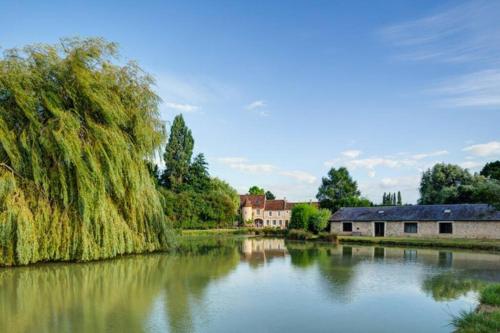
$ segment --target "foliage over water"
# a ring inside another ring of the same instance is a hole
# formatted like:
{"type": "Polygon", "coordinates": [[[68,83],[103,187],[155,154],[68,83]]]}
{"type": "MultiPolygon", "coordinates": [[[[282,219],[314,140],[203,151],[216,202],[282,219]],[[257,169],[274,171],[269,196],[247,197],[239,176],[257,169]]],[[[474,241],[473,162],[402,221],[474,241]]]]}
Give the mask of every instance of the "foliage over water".
{"type": "Polygon", "coordinates": [[[151,89],[152,80],[134,64],[118,66],[110,62],[116,51],[116,46],[98,39],[77,40],[62,40],[61,46],[37,45],[18,50],[10,50],[0,61],[0,265],[24,264],[52,260],[88,260],[113,257],[120,254],[152,251],[167,248],[170,232],[162,211],[159,195],[146,167],[146,160],[151,159],[164,139],[164,130],[158,116],[158,98],[151,89]]]}

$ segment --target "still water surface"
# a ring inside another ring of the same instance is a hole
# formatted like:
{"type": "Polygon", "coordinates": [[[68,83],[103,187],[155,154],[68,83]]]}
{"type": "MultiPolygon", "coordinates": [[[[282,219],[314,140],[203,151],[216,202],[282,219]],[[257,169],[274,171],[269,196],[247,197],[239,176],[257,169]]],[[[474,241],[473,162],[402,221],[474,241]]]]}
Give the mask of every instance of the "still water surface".
{"type": "Polygon", "coordinates": [[[186,241],[180,253],[136,256],[107,261],[82,264],[51,264],[28,267],[0,269],[0,332],[294,332],[451,332],[450,319],[463,310],[470,310],[477,305],[477,289],[486,282],[500,281],[500,255],[459,251],[351,246],[335,246],[290,242],[278,239],[216,238],[186,241]]]}

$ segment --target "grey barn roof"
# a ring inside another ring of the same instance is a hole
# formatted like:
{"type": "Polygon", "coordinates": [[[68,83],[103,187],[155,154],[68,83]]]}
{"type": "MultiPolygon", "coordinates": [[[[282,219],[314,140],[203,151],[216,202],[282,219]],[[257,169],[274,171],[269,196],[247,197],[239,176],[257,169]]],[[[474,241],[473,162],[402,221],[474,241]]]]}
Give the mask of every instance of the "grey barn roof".
{"type": "Polygon", "coordinates": [[[441,205],[417,205],[395,206],[361,207],[352,207],[342,208],[333,214],[329,220],[333,222],[338,221],[500,221],[500,212],[490,205],[484,204],[445,204],[441,205]]]}

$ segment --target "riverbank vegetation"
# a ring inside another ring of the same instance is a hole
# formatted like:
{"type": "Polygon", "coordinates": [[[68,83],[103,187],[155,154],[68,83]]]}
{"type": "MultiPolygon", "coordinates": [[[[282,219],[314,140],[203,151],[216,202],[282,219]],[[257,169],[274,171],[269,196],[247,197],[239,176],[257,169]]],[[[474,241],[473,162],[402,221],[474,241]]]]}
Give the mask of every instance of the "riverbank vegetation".
{"type": "Polygon", "coordinates": [[[500,284],[491,284],[483,289],[480,293],[480,306],[474,311],[464,312],[454,319],[452,323],[455,328],[457,333],[479,333],[500,332],[500,284]]]}
{"type": "Polygon", "coordinates": [[[486,164],[479,174],[473,174],[457,165],[440,163],[435,165],[430,169],[423,173],[420,184],[420,195],[419,204],[450,204],[473,203],[485,203],[490,204],[500,209],[500,179],[496,178],[500,172],[498,170],[500,161],[490,163],[486,164]]]}
{"type": "Polygon", "coordinates": [[[333,213],[342,207],[368,207],[373,206],[373,203],[369,200],[361,196],[361,193],[358,189],[357,182],[353,180],[346,167],[341,167],[337,169],[331,168],[328,173],[327,176],[322,178],[322,182],[319,188],[316,197],[319,201],[320,207],[328,209],[333,213]]]}
{"type": "Polygon", "coordinates": [[[378,237],[356,236],[337,236],[340,243],[362,244],[383,245],[426,247],[456,248],[465,249],[475,249],[489,251],[500,251],[500,240],[472,239],[433,238],[422,238],[400,237],[378,237]]]}
{"type": "Polygon", "coordinates": [[[112,62],[117,54],[116,45],[99,39],[65,39],[58,45],[42,45],[28,46],[21,50],[8,50],[0,61],[0,265],[24,264],[52,260],[89,260],[113,257],[120,254],[153,251],[168,248],[171,231],[162,207],[162,198],[147,168],[147,162],[153,158],[164,141],[164,129],[158,110],[159,97],[151,90],[152,80],[134,62],[121,66],[112,62]]]}
{"type": "Polygon", "coordinates": [[[239,197],[235,189],[223,180],[210,176],[206,160],[202,152],[193,158],[194,139],[190,130],[187,126],[182,115],[178,115],[174,118],[163,156],[165,168],[160,175],[158,166],[151,164],[150,169],[152,175],[156,180],[157,187],[162,196],[162,203],[164,214],[172,221],[174,228],[183,229],[197,229],[226,228],[232,226],[237,218],[237,210],[239,206],[239,197]]]}

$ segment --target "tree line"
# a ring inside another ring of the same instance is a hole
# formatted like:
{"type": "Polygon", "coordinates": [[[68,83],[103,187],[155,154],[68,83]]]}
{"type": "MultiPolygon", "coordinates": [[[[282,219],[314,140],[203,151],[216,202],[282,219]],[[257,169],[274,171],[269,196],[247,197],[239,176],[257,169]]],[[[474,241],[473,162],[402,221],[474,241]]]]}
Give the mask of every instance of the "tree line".
{"type": "MultiPolygon", "coordinates": [[[[453,164],[440,163],[425,171],[422,175],[419,187],[420,196],[418,204],[444,204],[483,203],[492,205],[500,209],[500,161],[494,161],[486,164],[479,173],[471,174],[468,170],[453,164]]],[[[333,213],[342,207],[368,207],[376,205],[361,195],[356,182],[352,178],[345,167],[330,168],[327,176],[323,178],[316,197],[319,201],[320,207],[330,209],[333,213]]],[[[381,205],[403,205],[401,191],[392,193],[383,193],[381,205]]]]}
{"type": "Polygon", "coordinates": [[[231,226],[237,218],[236,214],[239,206],[239,197],[237,192],[226,182],[218,178],[209,176],[208,164],[203,153],[199,153],[193,159],[194,140],[191,131],[187,126],[182,115],[175,116],[170,129],[170,133],[163,156],[164,169],[161,173],[157,165],[150,163],[150,171],[163,198],[163,204],[164,214],[172,221],[174,228],[191,229],[205,229],[209,228],[231,226]]]}

